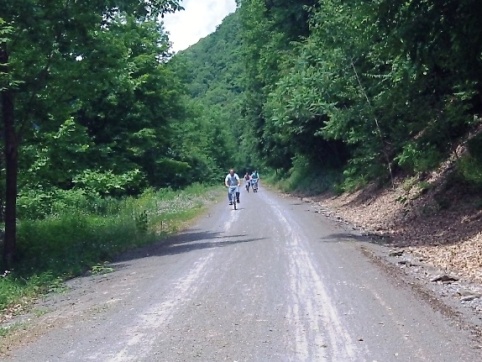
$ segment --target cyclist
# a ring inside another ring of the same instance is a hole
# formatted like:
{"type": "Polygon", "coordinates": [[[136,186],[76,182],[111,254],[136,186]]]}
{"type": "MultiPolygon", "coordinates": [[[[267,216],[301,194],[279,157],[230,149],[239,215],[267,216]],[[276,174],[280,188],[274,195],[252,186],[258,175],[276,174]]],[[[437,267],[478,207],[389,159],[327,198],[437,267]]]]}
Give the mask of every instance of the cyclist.
{"type": "Polygon", "coordinates": [[[236,199],[239,204],[240,202],[240,189],[239,191],[240,181],[239,176],[235,173],[234,169],[230,169],[229,172],[225,178],[225,185],[228,189],[228,195],[229,205],[232,205],[232,196],[230,191],[229,191],[231,186],[232,187],[236,186],[236,199]]]}
{"type": "Polygon", "coordinates": [[[250,172],[246,172],[245,176],[244,177],[246,190],[249,192],[249,190],[251,183],[251,177],[249,173],[250,172]]]}
{"type": "Polygon", "coordinates": [[[257,189],[259,178],[260,178],[258,173],[255,169],[251,175],[251,183],[254,190],[255,186],[256,186],[257,189]]]}

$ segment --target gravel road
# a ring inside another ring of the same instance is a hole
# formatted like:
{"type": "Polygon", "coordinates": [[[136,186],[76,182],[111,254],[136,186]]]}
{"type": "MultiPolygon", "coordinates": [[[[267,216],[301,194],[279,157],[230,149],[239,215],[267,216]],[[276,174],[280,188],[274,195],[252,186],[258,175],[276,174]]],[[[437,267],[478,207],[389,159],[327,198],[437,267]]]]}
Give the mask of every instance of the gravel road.
{"type": "Polygon", "coordinates": [[[79,278],[69,282],[69,291],[49,297],[36,307],[36,314],[28,323],[29,327],[12,341],[7,355],[1,357],[7,361],[342,361],[478,361],[481,355],[473,336],[456,322],[434,308],[406,284],[401,283],[377,263],[367,257],[367,250],[375,246],[357,239],[337,223],[310,209],[309,205],[294,198],[278,195],[261,187],[258,194],[243,192],[239,210],[234,211],[224,202],[217,204],[191,228],[165,243],[129,253],[112,265],[115,271],[108,274],[79,278]]]}

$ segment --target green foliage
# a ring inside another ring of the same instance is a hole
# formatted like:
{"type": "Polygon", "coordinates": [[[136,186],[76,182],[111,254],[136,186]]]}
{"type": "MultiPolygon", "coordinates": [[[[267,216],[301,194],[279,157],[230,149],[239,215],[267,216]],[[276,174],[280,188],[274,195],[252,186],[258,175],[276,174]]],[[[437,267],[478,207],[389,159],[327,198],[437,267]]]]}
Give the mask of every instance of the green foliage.
{"type": "MultiPolygon", "coordinates": [[[[196,181],[218,181],[220,169],[233,160],[236,153],[236,137],[224,126],[226,118],[235,119],[232,112],[225,112],[232,97],[225,97],[223,86],[209,94],[210,101],[197,108],[185,96],[187,92],[174,61],[170,63],[169,40],[158,15],[180,9],[179,2],[170,0],[140,1],[111,1],[46,3],[35,0],[21,0],[14,3],[10,1],[0,3],[0,44],[3,60],[8,55],[9,65],[0,69],[0,90],[15,93],[15,141],[23,141],[19,149],[18,236],[19,263],[16,272],[30,275],[46,270],[56,274],[76,275],[90,266],[125,249],[148,242],[177,228],[181,220],[191,217],[203,205],[204,196],[175,193],[171,201],[177,200],[174,207],[162,212],[158,211],[159,202],[145,201],[149,198],[159,201],[158,195],[150,188],[186,186],[196,181]],[[226,104],[214,106],[215,101],[226,104]],[[141,195],[135,199],[127,195],[141,195]]],[[[225,79],[239,73],[239,68],[230,70],[225,79]]],[[[233,93],[239,93],[239,86],[232,83],[233,93]]]]}
{"type": "Polygon", "coordinates": [[[97,194],[103,196],[124,194],[130,190],[140,190],[143,179],[140,170],[132,170],[120,175],[116,175],[111,171],[106,171],[84,170],[81,174],[77,175],[72,181],[76,187],[84,190],[90,194],[97,194]]]}
{"type": "MultiPolygon", "coordinates": [[[[337,188],[338,192],[352,192],[365,186],[368,184],[370,179],[368,178],[367,174],[361,171],[361,168],[353,167],[349,167],[352,165],[348,165],[348,167],[344,170],[343,175],[344,178],[342,183],[337,188]]],[[[350,164],[354,164],[354,160],[350,160],[350,164]]]]}
{"type": "MultiPolygon", "coordinates": [[[[316,1],[287,2],[288,1],[268,2],[257,0],[243,1],[239,13],[242,28],[242,34],[243,46],[242,51],[245,70],[245,93],[243,111],[244,134],[249,140],[245,145],[247,153],[260,155],[269,166],[275,168],[281,168],[287,171],[291,166],[291,160],[297,152],[290,147],[289,133],[283,132],[279,123],[286,121],[284,117],[273,115],[272,109],[276,107],[276,103],[273,99],[269,105],[270,92],[277,88],[284,70],[284,62],[290,59],[291,53],[291,42],[308,35],[309,31],[308,16],[308,8],[316,4],[316,1]]],[[[280,102],[285,103],[286,98],[280,102]]]]}
{"type": "Polygon", "coordinates": [[[97,193],[90,194],[82,189],[65,190],[52,188],[46,190],[40,188],[36,189],[30,189],[23,192],[19,195],[18,202],[18,215],[20,220],[35,220],[42,219],[49,216],[67,214],[83,209],[86,213],[115,213],[119,212],[121,203],[117,199],[100,197],[97,193]]]}
{"type": "Polygon", "coordinates": [[[122,251],[154,241],[178,228],[180,223],[198,213],[205,204],[211,201],[213,193],[201,185],[193,185],[181,191],[165,189],[160,191],[148,190],[137,198],[108,199],[75,191],[60,191],[45,196],[47,202],[44,210],[30,211],[26,210],[18,227],[19,249],[21,262],[16,269],[16,273],[35,273],[48,271],[57,275],[77,275],[96,264],[110,259],[122,251]]]}
{"type": "Polygon", "coordinates": [[[92,266],[91,270],[92,274],[97,275],[110,273],[115,271],[115,269],[111,267],[107,266],[109,265],[108,262],[103,262],[105,263],[102,263],[92,266]]]}
{"type": "Polygon", "coordinates": [[[421,193],[425,193],[426,192],[432,188],[432,184],[429,184],[431,183],[425,181],[421,181],[418,185],[419,190],[420,188],[421,193]]]}
{"type": "Polygon", "coordinates": [[[177,124],[175,137],[177,146],[172,148],[179,158],[192,165],[191,169],[186,170],[188,177],[197,177],[201,180],[212,180],[213,175],[230,168],[236,164],[242,164],[245,153],[239,151],[244,136],[240,126],[241,110],[241,100],[240,96],[244,89],[242,77],[244,73],[240,52],[241,43],[239,15],[233,14],[226,17],[215,33],[203,39],[188,49],[174,56],[171,63],[188,88],[190,98],[185,100],[187,108],[186,120],[177,124]]]}
{"type": "Polygon", "coordinates": [[[145,185],[164,186],[166,181],[157,177],[161,172],[165,173],[163,160],[171,159],[170,148],[173,144],[172,124],[184,109],[181,98],[185,90],[167,62],[169,55],[169,40],[156,15],[180,9],[179,2],[162,0],[147,3],[118,1],[110,2],[101,1],[85,4],[70,2],[57,6],[22,0],[16,4],[5,2],[0,5],[2,19],[0,34],[16,34],[8,40],[9,63],[8,87],[16,92],[15,110],[17,129],[23,142],[19,155],[19,190],[24,193],[31,189],[86,187],[86,191],[112,195],[140,193],[145,185]]]}
{"type": "Polygon", "coordinates": [[[413,173],[432,170],[448,155],[457,139],[463,135],[473,123],[474,115],[482,109],[478,94],[481,88],[482,61],[480,57],[482,32],[475,24],[482,13],[482,6],[474,0],[450,1],[444,3],[388,1],[375,2],[330,0],[314,2],[269,2],[250,0],[241,3],[240,16],[242,23],[243,53],[246,70],[246,87],[244,117],[245,124],[254,125],[246,130],[268,166],[289,170],[295,155],[305,155],[311,164],[326,167],[345,166],[345,189],[352,189],[375,179],[386,180],[394,163],[413,173]],[[291,21],[294,11],[302,23],[295,24],[291,21]]]}
{"type": "Polygon", "coordinates": [[[293,160],[293,165],[290,170],[286,174],[282,172],[277,172],[267,177],[268,181],[274,184],[284,191],[299,193],[305,195],[314,195],[333,190],[341,180],[341,174],[337,171],[319,167],[313,167],[312,163],[305,156],[296,156],[293,160]]]}
{"type": "Polygon", "coordinates": [[[138,213],[138,214],[134,216],[137,230],[142,233],[147,233],[148,229],[148,214],[146,210],[143,210],[138,213]]]}
{"type": "Polygon", "coordinates": [[[58,129],[48,132],[35,131],[28,143],[23,147],[22,151],[21,168],[25,164],[29,165],[26,173],[21,173],[19,183],[20,188],[39,187],[43,185],[48,185],[62,187],[67,187],[71,184],[73,176],[88,166],[90,157],[95,157],[95,153],[93,149],[94,145],[89,136],[86,129],[75,122],[73,118],[70,118],[61,124],[58,129]]]}
{"type": "Polygon", "coordinates": [[[62,291],[64,287],[63,284],[63,280],[50,272],[46,272],[32,275],[28,278],[16,275],[6,271],[3,275],[0,275],[0,312],[8,308],[12,309],[8,313],[18,313],[22,312],[24,307],[34,299],[37,295],[53,291],[62,291]]]}
{"type": "Polygon", "coordinates": [[[40,294],[53,291],[57,292],[63,290],[63,280],[67,277],[79,275],[89,270],[95,274],[115,271],[106,261],[123,251],[158,240],[179,229],[184,222],[196,216],[206,204],[220,198],[220,190],[195,184],[181,191],[166,189],[157,191],[148,190],[138,198],[111,199],[89,196],[79,191],[68,191],[60,190],[48,200],[50,215],[45,214],[46,210],[39,210],[35,216],[33,212],[26,212],[19,226],[19,244],[21,261],[12,272],[6,272],[0,276],[0,312],[8,308],[9,313],[22,312],[23,306],[29,304],[31,300],[40,294]]]}
{"type": "Polygon", "coordinates": [[[399,165],[411,171],[418,172],[416,173],[429,171],[435,168],[443,158],[443,156],[439,150],[435,146],[428,144],[422,145],[420,146],[412,142],[406,144],[403,148],[401,153],[393,159],[399,164],[399,165]]]}
{"type": "Polygon", "coordinates": [[[471,155],[467,155],[460,158],[457,163],[457,170],[463,181],[467,182],[473,185],[478,188],[482,188],[482,162],[475,155],[475,157],[471,155]]]}

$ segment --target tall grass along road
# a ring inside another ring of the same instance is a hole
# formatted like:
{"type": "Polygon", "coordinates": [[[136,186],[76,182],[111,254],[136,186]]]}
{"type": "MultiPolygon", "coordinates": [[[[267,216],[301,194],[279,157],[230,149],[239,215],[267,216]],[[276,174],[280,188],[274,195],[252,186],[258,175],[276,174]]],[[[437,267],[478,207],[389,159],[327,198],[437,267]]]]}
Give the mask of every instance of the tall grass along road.
{"type": "Polygon", "coordinates": [[[226,200],[212,208],[196,225],[163,243],[130,252],[108,267],[115,271],[104,275],[97,275],[71,280],[69,292],[52,296],[36,308],[42,310],[3,357],[7,361],[348,361],[477,361],[481,351],[474,349],[469,334],[435,311],[409,288],[397,284],[391,276],[364,256],[360,247],[365,243],[355,240],[339,226],[310,210],[310,206],[290,197],[281,197],[263,188],[256,194],[243,192],[237,212],[228,206],[226,200]]]}

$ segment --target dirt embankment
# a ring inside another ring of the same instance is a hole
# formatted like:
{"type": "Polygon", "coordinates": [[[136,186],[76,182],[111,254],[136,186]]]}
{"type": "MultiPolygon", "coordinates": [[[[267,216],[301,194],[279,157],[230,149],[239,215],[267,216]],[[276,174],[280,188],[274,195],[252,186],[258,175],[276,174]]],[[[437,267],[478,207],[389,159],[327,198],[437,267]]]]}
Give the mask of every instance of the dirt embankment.
{"type": "Polygon", "coordinates": [[[402,247],[422,261],[445,271],[474,282],[482,283],[482,195],[473,192],[454,180],[454,171],[453,160],[449,160],[440,170],[424,177],[405,178],[397,181],[394,188],[378,188],[373,185],[357,192],[340,196],[324,195],[315,198],[321,205],[335,212],[338,216],[371,234],[382,238],[394,247],[402,247]]]}

